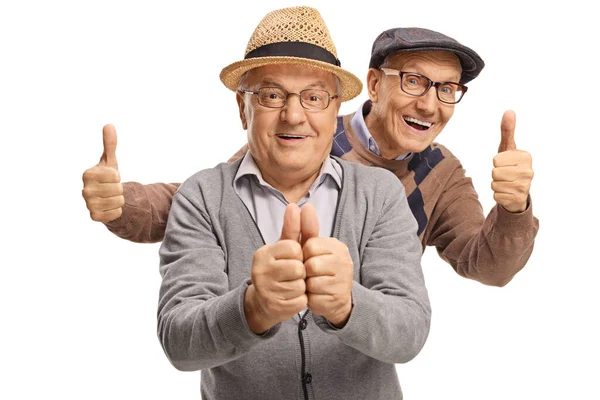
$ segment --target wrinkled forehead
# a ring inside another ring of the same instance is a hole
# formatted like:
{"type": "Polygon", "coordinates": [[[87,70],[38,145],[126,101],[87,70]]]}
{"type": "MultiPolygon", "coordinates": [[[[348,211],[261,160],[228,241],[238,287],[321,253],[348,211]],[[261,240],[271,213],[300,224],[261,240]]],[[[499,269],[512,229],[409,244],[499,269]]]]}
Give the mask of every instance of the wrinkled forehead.
{"type": "Polygon", "coordinates": [[[291,86],[321,87],[327,89],[335,89],[336,85],[336,75],[331,72],[307,65],[285,64],[277,64],[258,67],[248,71],[244,79],[248,85],[265,83],[274,84],[280,86],[293,85],[291,86]]]}
{"type": "Polygon", "coordinates": [[[398,52],[391,55],[386,58],[383,64],[383,66],[390,68],[401,69],[408,67],[416,68],[420,67],[427,68],[435,67],[451,71],[455,71],[459,78],[462,71],[461,65],[458,57],[453,52],[445,51],[409,51],[407,52],[398,52]]]}

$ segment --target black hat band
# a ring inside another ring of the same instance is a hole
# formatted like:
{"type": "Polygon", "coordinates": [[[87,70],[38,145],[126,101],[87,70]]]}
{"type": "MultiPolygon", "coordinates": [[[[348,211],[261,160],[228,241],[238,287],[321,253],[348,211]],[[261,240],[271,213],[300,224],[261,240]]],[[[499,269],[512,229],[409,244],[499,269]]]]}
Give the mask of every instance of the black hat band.
{"type": "Polygon", "coordinates": [[[310,43],[302,42],[279,42],[261,46],[247,53],[244,58],[247,59],[267,57],[293,57],[316,60],[331,64],[339,67],[341,64],[339,60],[332,53],[321,47],[310,43]]]}

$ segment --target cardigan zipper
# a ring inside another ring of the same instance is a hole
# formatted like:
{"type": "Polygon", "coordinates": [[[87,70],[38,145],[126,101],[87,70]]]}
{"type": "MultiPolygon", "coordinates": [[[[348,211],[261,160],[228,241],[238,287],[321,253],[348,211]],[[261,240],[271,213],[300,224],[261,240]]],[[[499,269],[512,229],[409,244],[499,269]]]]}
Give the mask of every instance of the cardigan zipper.
{"type": "Polygon", "coordinates": [[[307,322],[306,317],[309,311],[307,310],[300,319],[298,326],[298,333],[300,345],[301,355],[301,378],[303,392],[305,400],[309,400],[309,397],[307,384],[309,384],[311,380],[311,375],[306,373],[306,362],[305,357],[306,357],[304,344],[303,331],[307,327],[307,322]]]}

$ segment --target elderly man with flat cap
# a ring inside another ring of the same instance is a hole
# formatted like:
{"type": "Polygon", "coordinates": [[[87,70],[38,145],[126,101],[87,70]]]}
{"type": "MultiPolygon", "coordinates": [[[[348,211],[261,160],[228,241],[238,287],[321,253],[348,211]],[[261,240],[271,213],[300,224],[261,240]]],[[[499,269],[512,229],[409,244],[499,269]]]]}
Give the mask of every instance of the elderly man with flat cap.
{"type": "MultiPolygon", "coordinates": [[[[501,124],[501,140],[497,156],[493,159],[492,187],[497,204],[485,218],[477,195],[459,160],[445,146],[434,142],[452,116],[456,105],[467,92],[467,83],[477,77],[485,64],[475,51],[440,33],[421,28],[396,28],[387,30],[378,36],[373,45],[367,80],[368,100],[353,114],[339,118],[331,154],[347,160],[383,168],[393,172],[405,186],[411,210],[418,224],[418,233],[423,252],[427,246],[434,246],[442,259],[448,262],[459,275],[493,286],[504,286],[524,267],[532,252],[539,224],[533,213],[529,191],[533,175],[532,160],[528,152],[517,149],[514,139],[515,116],[512,111],[506,111],[501,124]]],[[[154,242],[162,240],[172,196],[179,184],[156,184],[144,185],[134,182],[120,183],[114,155],[116,132],[105,132],[105,153],[111,154],[115,161],[112,167],[102,162],[84,173],[84,195],[92,220],[104,222],[110,231],[123,238],[136,242],[154,242]]],[[[246,146],[229,160],[238,159],[247,150],[246,146]]]]}
{"type": "Polygon", "coordinates": [[[410,361],[422,349],[430,328],[430,308],[420,263],[421,249],[417,234],[417,224],[410,211],[404,188],[391,172],[345,161],[330,154],[341,102],[358,96],[363,86],[358,78],[341,68],[326,25],[317,11],[304,6],[272,11],[259,24],[249,42],[244,60],[226,66],[219,76],[227,88],[235,91],[242,125],[247,131],[249,152],[235,162],[200,171],[186,180],[175,192],[160,253],[161,286],[158,313],[158,336],[171,363],[180,370],[201,370],[201,396],[206,399],[402,399],[402,394],[394,364],[410,361]]]}

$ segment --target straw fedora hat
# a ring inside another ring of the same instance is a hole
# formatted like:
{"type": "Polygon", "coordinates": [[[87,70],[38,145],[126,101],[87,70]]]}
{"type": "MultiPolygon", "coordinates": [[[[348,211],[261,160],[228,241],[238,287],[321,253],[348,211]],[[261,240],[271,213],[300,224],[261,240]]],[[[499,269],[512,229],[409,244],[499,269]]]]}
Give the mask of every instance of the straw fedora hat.
{"type": "Polygon", "coordinates": [[[313,8],[303,6],[276,10],[269,13],[261,20],[250,39],[247,46],[244,59],[230,64],[221,71],[220,78],[224,85],[231,90],[236,91],[238,83],[242,75],[251,69],[267,65],[280,64],[296,64],[305,65],[331,72],[338,77],[341,85],[341,100],[346,101],[355,97],[362,91],[362,83],[355,75],[341,68],[335,47],[325,24],[319,12],[313,8]]]}

